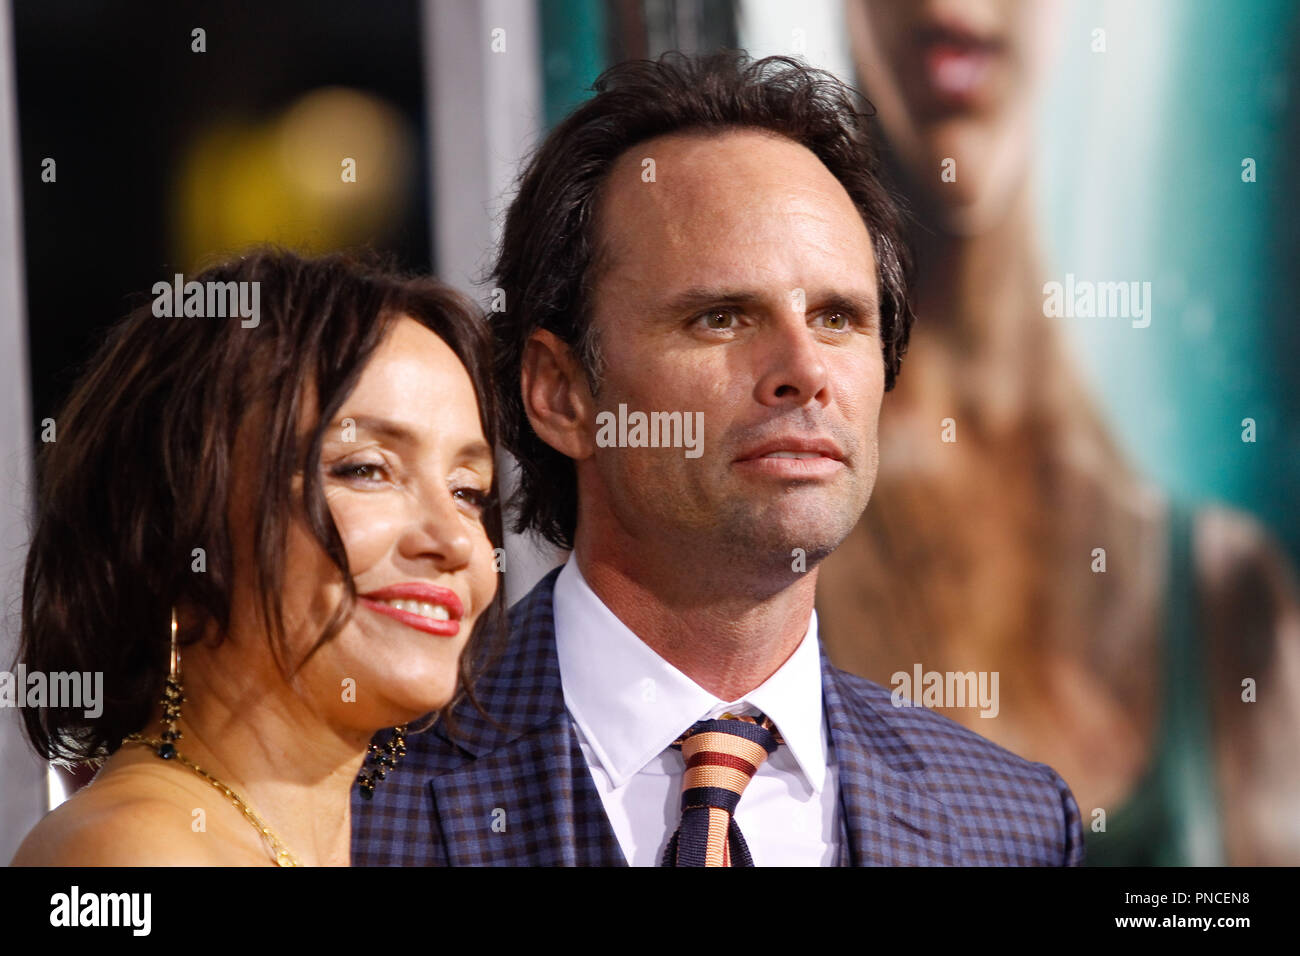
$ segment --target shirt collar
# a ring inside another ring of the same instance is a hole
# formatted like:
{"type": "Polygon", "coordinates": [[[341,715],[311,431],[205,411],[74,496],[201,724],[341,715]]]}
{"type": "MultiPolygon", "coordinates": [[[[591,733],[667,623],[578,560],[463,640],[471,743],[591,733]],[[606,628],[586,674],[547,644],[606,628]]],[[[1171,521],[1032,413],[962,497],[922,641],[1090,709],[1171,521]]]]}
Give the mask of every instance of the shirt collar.
{"type": "Polygon", "coordinates": [[[772,718],[813,792],[821,792],[827,767],[827,741],[823,729],[821,668],[816,615],[813,611],[805,636],[791,656],[764,683],[737,701],[723,702],[658,655],[619,620],[588,586],[572,554],[555,581],[553,601],[557,653],[565,702],[615,789],[621,786],[667,748],[692,722],[725,712],[746,713],[746,704],[772,718]]]}

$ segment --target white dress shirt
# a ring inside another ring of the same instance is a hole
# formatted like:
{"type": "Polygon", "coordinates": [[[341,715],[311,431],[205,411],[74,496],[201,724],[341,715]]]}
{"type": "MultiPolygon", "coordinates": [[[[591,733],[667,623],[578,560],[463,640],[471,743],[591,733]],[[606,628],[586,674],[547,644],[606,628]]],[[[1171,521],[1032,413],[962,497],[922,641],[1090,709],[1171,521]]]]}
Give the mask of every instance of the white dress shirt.
{"type": "Polygon", "coordinates": [[[683,757],[669,745],[694,722],[730,711],[738,716],[761,711],[773,720],[785,741],[758,771],[742,795],[734,817],[757,865],[834,865],[840,847],[836,771],[829,759],[828,733],[823,712],[820,658],[815,611],[800,646],[768,680],[737,701],[723,702],[658,655],[623,624],[588,586],[572,554],[557,578],[554,591],[556,645],[565,702],[576,726],[579,742],[617,839],[630,866],[658,866],[668,841],[679,824],[683,757]]]}

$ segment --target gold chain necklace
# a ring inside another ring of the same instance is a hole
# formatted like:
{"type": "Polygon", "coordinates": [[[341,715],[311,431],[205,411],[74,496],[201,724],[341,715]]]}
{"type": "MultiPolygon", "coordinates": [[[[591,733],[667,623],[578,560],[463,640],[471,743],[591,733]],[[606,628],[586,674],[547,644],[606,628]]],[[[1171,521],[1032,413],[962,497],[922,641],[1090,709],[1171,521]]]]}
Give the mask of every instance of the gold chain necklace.
{"type": "MultiPolygon", "coordinates": [[[[173,757],[230,799],[255,829],[266,844],[274,862],[280,867],[295,867],[303,865],[266,822],[259,816],[255,810],[230,788],[173,748],[171,752],[173,757]]],[[[125,737],[122,744],[136,744],[149,747],[159,754],[165,743],[161,739],[145,737],[137,732],[125,737]]]]}

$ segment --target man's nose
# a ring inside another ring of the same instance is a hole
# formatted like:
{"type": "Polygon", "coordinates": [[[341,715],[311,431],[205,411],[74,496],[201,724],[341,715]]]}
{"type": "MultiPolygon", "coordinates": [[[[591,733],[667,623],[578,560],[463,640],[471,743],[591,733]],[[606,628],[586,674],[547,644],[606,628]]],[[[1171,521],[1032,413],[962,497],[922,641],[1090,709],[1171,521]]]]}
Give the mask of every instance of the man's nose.
{"type": "Polygon", "coordinates": [[[803,312],[790,309],[767,323],[758,337],[760,372],[756,388],[756,397],[760,403],[771,405],[791,404],[802,405],[812,401],[826,401],[828,386],[828,377],[823,348],[808,325],[803,312]]]}

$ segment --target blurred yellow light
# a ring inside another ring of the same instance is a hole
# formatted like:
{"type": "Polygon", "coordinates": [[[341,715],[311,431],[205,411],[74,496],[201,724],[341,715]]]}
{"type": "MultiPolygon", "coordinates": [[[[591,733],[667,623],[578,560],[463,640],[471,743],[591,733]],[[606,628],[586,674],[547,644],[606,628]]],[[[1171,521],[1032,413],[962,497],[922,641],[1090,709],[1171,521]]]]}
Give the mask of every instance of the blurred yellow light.
{"type": "Polygon", "coordinates": [[[174,245],[178,261],[191,271],[208,258],[224,255],[255,242],[270,241],[313,252],[380,241],[401,217],[412,193],[416,143],[412,130],[400,112],[378,97],[343,87],[328,87],[309,92],[266,122],[229,119],[209,125],[192,143],[181,163],[173,199],[174,245]],[[355,182],[343,181],[344,160],[355,162],[355,182]]]}

